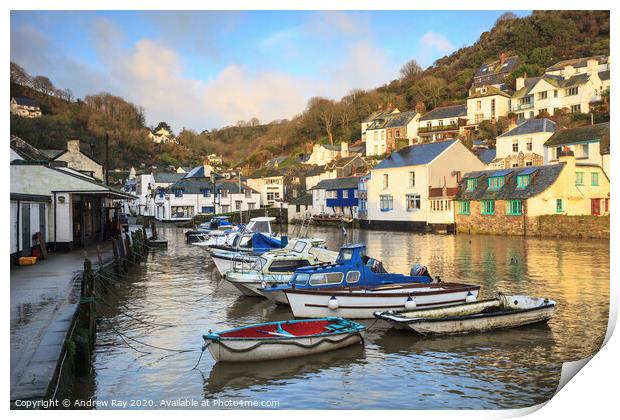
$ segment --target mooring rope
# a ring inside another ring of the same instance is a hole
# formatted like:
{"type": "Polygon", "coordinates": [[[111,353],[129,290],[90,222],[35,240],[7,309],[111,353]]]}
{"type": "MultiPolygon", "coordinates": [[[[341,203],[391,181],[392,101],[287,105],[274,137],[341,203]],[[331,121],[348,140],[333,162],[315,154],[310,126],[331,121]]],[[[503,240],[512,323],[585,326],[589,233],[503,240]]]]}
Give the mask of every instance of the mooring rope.
{"type": "Polygon", "coordinates": [[[199,351],[194,349],[172,349],[158,346],[146,343],[136,339],[128,336],[118,331],[110,321],[106,319],[106,321],[115,332],[123,337],[147,347],[153,348],[165,351],[180,353],[185,353],[199,351]]]}

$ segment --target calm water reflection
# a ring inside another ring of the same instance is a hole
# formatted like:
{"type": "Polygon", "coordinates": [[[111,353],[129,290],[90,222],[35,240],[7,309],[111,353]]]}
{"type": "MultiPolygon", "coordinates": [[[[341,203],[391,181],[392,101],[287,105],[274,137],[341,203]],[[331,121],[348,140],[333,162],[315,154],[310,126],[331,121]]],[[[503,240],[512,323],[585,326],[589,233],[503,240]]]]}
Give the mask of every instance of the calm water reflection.
{"type": "MultiPolygon", "coordinates": [[[[491,297],[498,291],[551,297],[558,302],[556,316],[549,324],[488,334],[439,338],[425,338],[391,329],[383,322],[364,321],[373,327],[366,333],[366,348],[354,347],[307,358],[255,364],[215,364],[206,351],[197,370],[192,370],[200,352],[176,353],[146,347],[132,341],[133,349],[128,347],[113,328],[129,337],[166,349],[200,349],[202,333],[251,323],[291,318],[289,310],[260,299],[243,297],[231,286],[220,280],[200,249],[185,244],[182,231],[175,228],[160,228],[161,235],[169,239],[169,249],[154,251],[145,265],[133,271],[125,286],[111,290],[99,308],[101,315],[93,376],[79,386],[80,398],[114,399],[203,399],[279,400],[281,408],[382,408],[386,409],[513,408],[533,405],[551,397],[558,383],[562,362],[579,359],[592,354],[601,346],[607,324],[609,293],[609,243],[604,241],[567,240],[458,235],[448,236],[387,232],[350,231],[348,240],[366,242],[369,255],[381,259],[392,271],[407,272],[413,263],[421,262],[442,279],[481,284],[481,297],[491,297]]],[[[313,235],[327,238],[329,246],[335,248],[343,241],[338,230],[315,228],[313,235]]]]}

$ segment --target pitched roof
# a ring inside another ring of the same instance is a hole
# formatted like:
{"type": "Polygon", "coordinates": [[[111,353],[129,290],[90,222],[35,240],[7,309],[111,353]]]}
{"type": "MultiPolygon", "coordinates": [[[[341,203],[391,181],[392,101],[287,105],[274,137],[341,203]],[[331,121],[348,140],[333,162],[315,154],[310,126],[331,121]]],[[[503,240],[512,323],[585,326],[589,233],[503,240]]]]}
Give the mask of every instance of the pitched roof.
{"type": "Polygon", "coordinates": [[[318,189],[339,189],[358,188],[360,177],[341,177],[343,178],[326,179],[319,182],[318,184],[311,188],[311,190],[318,189]]]}
{"type": "Polygon", "coordinates": [[[48,161],[49,159],[46,154],[42,153],[41,151],[15,135],[11,135],[10,140],[10,148],[13,150],[26,161],[48,161]]]}
{"type": "MultiPolygon", "coordinates": [[[[213,183],[205,178],[188,178],[190,179],[183,178],[163,190],[171,192],[177,190],[182,190],[184,194],[202,194],[204,190],[213,190],[213,183]]],[[[241,188],[239,188],[239,182],[236,180],[222,180],[215,183],[216,189],[229,191],[231,193],[238,193],[241,189],[241,193],[248,189],[257,192],[245,184],[241,183],[241,188]]]]}
{"type": "Polygon", "coordinates": [[[602,80],[610,80],[610,71],[608,70],[606,71],[602,71],[598,73],[599,78],[602,80]]]}
{"type": "Polygon", "coordinates": [[[478,98],[499,95],[509,98],[512,96],[507,92],[502,90],[491,85],[482,85],[479,87],[474,89],[474,92],[468,96],[468,99],[478,98]]]}
{"type": "Polygon", "coordinates": [[[497,149],[494,148],[490,149],[478,149],[476,152],[480,160],[487,164],[491,163],[496,157],[496,150],[497,149]]]}
{"type": "Polygon", "coordinates": [[[421,117],[419,121],[424,121],[438,119],[452,118],[463,117],[467,115],[467,104],[462,104],[460,105],[456,105],[443,107],[439,107],[435,108],[421,117]]]}
{"type": "Polygon", "coordinates": [[[533,167],[519,168],[513,168],[500,171],[496,170],[489,170],[466,173],[463,177],[463,181],[459,185],[459,190],[456,196],[457,200],[488,200],[525,199],[535,196],[546,190],[556,181],[565,165],[563,162],[559,164],[533,167]],[[489,190],[487,181],[490,176],[500,176],[504,176],[504,185],[498,190],[489,190]],[[524,188],[517,188],[517,175],[528,173],[530,176],[530,182],[528,186],[524,188]],[[477,178],[477,187],[472,191],[467,191],[467,178],[477,178]]]}
{"type": "Polygon", "coordinates": [[[384,117],[391,114],[393,112],[399,110],[396,108],[387,108],[380,110],[376,111],[368,116],[367,118],[362,121],[365,122],[369,122],[381,117],[384,117]]]}
{"type": "Polygon", "coordinates": [[[493,84],[502,83],[506,74],[514,70],[519,63],[519,57],[515,55],[506,58],[502,65],[498,59],[490,62],[484,63],[479,67],[474,76],[474,86],[476,83],[475,78],[486,77],[490,79],[482,82],[485,83],[489,83],[493,84]]]}
{"type": "Polygon", "coordinates": [[[538,82],[543,80],[555,87],[560,88],[566,88],[574,86],[578,86],[587,82],[590,77],[587,73],[574,75],[567,79],[557,75],[550,75],[546,74],[539,77],[528,78],[524,80],[524,86],[513,94],[512,98],[517,98],[525,96],[538,84],[538,82]]]}
{"type": "Polygon", "coordinates": [[[405,126],[411,122],[415,118],[418,113],[415,111],[406,111],[408,112],[403,112],[392,115],[387,124],[387,128],[397,127],[401,127],[405,126]]]}
{"type": "Polygon", "coordinates": [[[305,194],[292,200],[290,200],[289,204],[292,205],[312,205],[313,201],[312,194],[307,193],[305,194]]]}
{"type": "Polygon", "coordinates": [[[319,165],[321,166],[316,166],[307,171],[305,174],[306,177],[315,176],[325,172],[325,165],[319,165]]]}
{"type": "Polygon", "coordinates": [[[41,153],[42,153],[48,157],[48,158],[53,160],[56,157],[65,151],[65,149],[39,149],[41,153]]]}
{"type": "Polygon", "coordinates": [[[418,144],[402,148],[398,151],[394,152],[375,166],[374,169],[384,169],[409,166],[420,165],[429,163],[439,155],[453,145],[459,141],[457,140],[447,140],[449,141],[444,141],[429,143],[418,144]]]}
{"type": "MultiPolygon", "coordinates": [[[[609,136],[610,128],[610,123],[608,122],[592,125],[588,125],[575,128],[561,130],[552,135],[545,143],[544,146],[555,146],[595,140],[601,141],[605,135],[609,136]]],[[[607,149],[610,147],[607,144],[607,149]]]]}
{"type": "Polygon", "coordinates": [[[158,173],[153,173],[154,181],[157,183],[174,183],[178,181],[183,178],[185,174],[181,173],[156,172],[158,173]]]}
{"type": "Polygon", "coordinates": [[[39,105],[37,101],[31,99],[20,97],[14,97],[13,99],[15,100],[18,105],[26,106],[31,107],[39,107],[39,105]]]}
{"type": "Polygon", "coordinates": [[[596,59],[599,64],[606,64],[608,61],[608,56],[594,56],[564,60],[556,63],[546,69],[547,72],[561,70],[565,67],[570,65],[576,68],[583,67],[587,67],[587,61],[591,59],[596,59]]]}
{"type": "Polygon", "coordinates": [[[512,129],[502,134],[497,137],[505,137],[521,135],[544,132],[555,132],[556,128],[556,123],[546,118],[539,119],[535,118],[531,118],[524,121],[512,129]]]}

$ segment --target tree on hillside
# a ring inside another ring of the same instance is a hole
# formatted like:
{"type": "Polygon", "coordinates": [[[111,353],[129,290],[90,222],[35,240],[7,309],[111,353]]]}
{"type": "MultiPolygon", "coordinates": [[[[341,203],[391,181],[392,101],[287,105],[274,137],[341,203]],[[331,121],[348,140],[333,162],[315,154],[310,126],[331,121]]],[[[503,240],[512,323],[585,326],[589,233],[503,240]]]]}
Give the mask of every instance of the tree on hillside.
{"type": "Polygon", "coordinates": [[[422,67],[421,67],[414,58],[405,63],[400,70],[401,75],[403,80],[411,79],[415,77],[420,75],[423,71],[422,67]]]}
{"type": "Polygon", "coordinates": [[[249,124],[250,126],[255,127],[261,124],[258,118],[256,117],[252,117],[254,118],[250,119],[249,124]]]}
{"type": "Polygon", "coordinates": [[[24,86],[31,86],[31,78],[29,74],[20,66],[14,62],[10,62],[10,82],[24,86]]]}
{"type": "Polygon", "coordinates": [[[447,88],[445,80],[434,76],[426,76],[415,83],[410,89],[409,93],[416,103],[421,101],[429,108],[433,108],[446,98],[447,88]]]}
{"type": "Polygon", "coordinates": [[[51,94],[56,90],[53,84],[49,78],[44,76],[39,75],[33,78],[32,83],[33,87],[40,92],[47,95],[51,94]]]}
{"type": "Polygon", "coordinates": [[[518,17],[515,13],[508,11],[509,12],[505,12],[498,17],[495,22],[495,26],[496,25],[501,22],[516,19],[518,19],[518,17]]]}
{"type": "Polygon", "coordinates": [[[171,128],[168,123],[167,123],[163,121],[159,123],[154,130],[154,132],[156,132],[162,128],[166,130],[172,135],[173,135],[173,132],[171,128]]]}
{"type": "Polygon", "coordinates": [[[330,144],[334,145],[334,137],[333,133],[337,116],[337,106],[334,100],[318,97],[314,97],[309,100],[307,110],[306,112],[309,117],[321,126],[328,138],[330,144]]]}

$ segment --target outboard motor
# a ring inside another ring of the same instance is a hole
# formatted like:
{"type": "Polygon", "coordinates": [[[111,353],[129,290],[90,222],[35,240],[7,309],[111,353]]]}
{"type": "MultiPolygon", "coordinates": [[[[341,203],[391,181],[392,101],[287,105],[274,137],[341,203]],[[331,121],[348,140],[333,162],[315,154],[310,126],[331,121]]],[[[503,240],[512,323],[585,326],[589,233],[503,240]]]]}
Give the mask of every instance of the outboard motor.
{"type": "Polygon", "coordinates": [[[424,276],[428,277],[432,279],[432,278],[426,266],[425,266],[418,263],[412,267],[410,272],[410,276],[424,276]]]}

